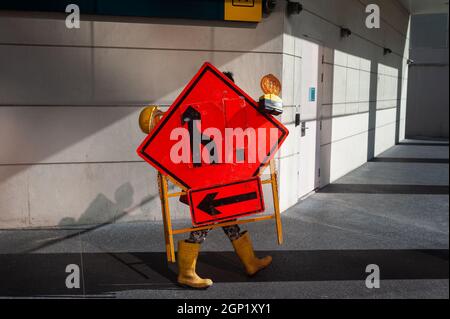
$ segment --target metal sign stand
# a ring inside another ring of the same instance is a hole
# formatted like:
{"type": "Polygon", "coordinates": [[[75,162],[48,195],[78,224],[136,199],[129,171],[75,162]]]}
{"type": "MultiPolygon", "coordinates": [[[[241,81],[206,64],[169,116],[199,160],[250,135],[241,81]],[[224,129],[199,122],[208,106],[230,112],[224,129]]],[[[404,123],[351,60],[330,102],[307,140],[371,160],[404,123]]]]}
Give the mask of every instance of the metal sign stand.
{"type": "MultiPolygon", "coordinates": [[[[175,182],[167,176],[164,176],[158,172],[158,182],[164,228],[165,243],[168,262],[176,262],[173,236],[177,234],[187,233],[192,231],[210,229],[238,224],[243,224],[253,222],[275,219],[278,242],[281,246],[283,242],[282,226],[281,217],[279,206],[278,188],[277,181],[277,174],[274,161],[272,159],[269,164],[270,170],[270,178],[266,180],[261,180],[262,184],[271,184],[272,190],[274,209],[274,214],[260,217],[249,218],[238,220],[217,223],[204,226],[178,229],[173,229],[170,215],[169,198],[176,197],[187,194],[186,190],[182,187],[182,192],[170,193],[168,191],[168,181],[175,182]]],[[[176,182],[174,184],[180,187],[176,182]]]]}

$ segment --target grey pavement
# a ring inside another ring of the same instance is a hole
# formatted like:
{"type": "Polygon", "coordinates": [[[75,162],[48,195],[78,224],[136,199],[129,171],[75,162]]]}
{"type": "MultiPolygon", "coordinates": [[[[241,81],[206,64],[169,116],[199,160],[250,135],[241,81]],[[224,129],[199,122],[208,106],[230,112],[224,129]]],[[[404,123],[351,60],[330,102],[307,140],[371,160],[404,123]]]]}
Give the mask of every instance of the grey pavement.
{"type": "MultiPolygon", "coordinates": [[[[252,278],[246,276],[230,244],[221,230],[212,231],[203,245],[198,266],[198,273],[215,281],[214,286],[205,291],[187,290],[176,286],[176,266],[165,261],[162,226],[160,222],[134,222],[97,225],[92,227],[7,230],[0,231],[0,297],[72,297],[137,298],[449,298],[448,259],[449,235],[449,154],[448,141],[405,140],[364,165],[302,201],[283,214],[284,245],[277,245],[274,221],[248,224],[242,227],[249,230],[258,255],[271,254],[274,258],[271,266],[252,278]],[[66,264],[81,265],[81,289],[66,289],[66,264]],[[381,279],[380,288],[368,289],[365,284],[366,268],[370,264],[379,265],[381,279]]],[[[187,220],[175,222],[174,227],[189,226],[187,220]]],[[[185,236],[176,236],[177,241],[185,236]]]]}

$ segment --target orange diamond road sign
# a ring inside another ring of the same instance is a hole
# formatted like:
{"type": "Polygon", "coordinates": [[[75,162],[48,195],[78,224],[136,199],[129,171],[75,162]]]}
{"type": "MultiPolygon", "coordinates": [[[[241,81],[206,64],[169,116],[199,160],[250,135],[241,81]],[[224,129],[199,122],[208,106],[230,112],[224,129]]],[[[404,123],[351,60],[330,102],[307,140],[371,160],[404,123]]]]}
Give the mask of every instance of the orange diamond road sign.
{"type": "Polygon", "coordinates": [[[267,165],[288,135],[288,130],[275,118],[259,109],[258,103],[254,100],[210,63],[205,63],[169,108],[157,125],[138,148],[137,153],[144,159],[164,175],[168,175],[180,185],[187,189],[195,189],[228,184],[239,181],[244,181],[259,175],[262,168],[267,165]],[[184,156],[182,161],[172,158],[180,155],[180,137],[179,132],[189,132],[187,144],[181,147],[184,151],[188,150],[188,156],[184,156]],[[226,138],[228,130],[235,130],[239,133],[239,129],[250,134],[236,134],[231,140],[231,152],[227,151],[226,138]],[[195,134],[200,138],[194,139],[195,134]],[[193,160],[200,158],[200,162],[193,160]]]}
{"type": "Polygon", "coordinates": [[[167,111],[137,150],[138,154],[164,175],[171,177],[173,181],[188,190],[188,202],[190,206],[193,224],[197,225],[213,223],[260,212],[265,209],[259,176],[263,168],[267,165],[288,135],[288,131],[278,120],[262,111],[256,102],[222,73],[209,63],[205,63],[167,111]]]}

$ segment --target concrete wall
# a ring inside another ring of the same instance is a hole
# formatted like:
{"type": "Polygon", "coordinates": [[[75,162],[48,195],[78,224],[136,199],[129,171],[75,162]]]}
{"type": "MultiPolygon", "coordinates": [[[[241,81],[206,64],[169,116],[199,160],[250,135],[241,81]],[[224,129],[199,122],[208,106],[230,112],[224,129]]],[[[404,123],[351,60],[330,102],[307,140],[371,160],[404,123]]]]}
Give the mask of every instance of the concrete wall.
{"type": "MultiPolygon", "coordinates": [[[[282,209],[286,209],[296,203],[298,186],[292,176],[298,168],[298,144],[299,128],[292,123],[301,97],[302,41],[317,39],[323,45],[325,58],[323,92],[319,92],[321,119],[323,123],[320,143],[321,151],[322,186],[343,175],[394,144],[396,137],[403,138],[406,70],[403,58],[407,36],[408,16],[394,1],[376,1],[381,5],[383,22],[381,30],[369,30],[364,27],[364,1],[346,0],[338,1],[302,1],[306,10],[298,16],[286,17],[283,1],[275,12],[258,24],[147,19],[127,19],[84,17],[80,29],[66,30],[63,15],[0,13],[0,228],[90,224],[114,221],[160,220],[160,210],[155,171],[136,156],[135,149],[144,137],[136,125],[139,112],[144,105],[156,103],[167,107],[204,61],[209,61],[221,69],[234,71],[237,84],[256,98],[260,95],[259,80],[264,74],[273,73],[283,81],[283,99],[287,109],[281,119],[292,132],[278,157],[282,209]],[[359,34],[341,40],[336,25],[346,25],[359,34]],[[382,45],[390,47],[395,53],[383,57],[382,45]]],[[[173,200],[173,219],[190,218],[187,209],[173,200]]],[[[268,195],[266,205],[272,209],[268,195]]]]}
{"type": "MultiPolygon", "coordinates": [[[[281,78],[282,62],[282,34],[283,16],[281,12],[276,12],[259,24],[147,19],[119,19],[109,18],[104,21],[95,21],[96,17],[82,17],[81,28],[69,30],[65,26],[65,15],[49,15],[17,13],[11,14],[1,13],[0,21],[0,228],[88,224],[119,220],[159,220],[161,215],[155,171],[137,156],[135,150],[144,137],[137,125],[138,114],[144,105],[155,103],[167,107],[180,92],[204,61],[209,61],[221,69],[233,71],[240,86],[256,98],[260,95],[259,80],[264,74],[273,73],[281,78]]],[[[173,218],[189,218],[188,210],[173,199],[173,218]]]]}
{"type": "Polygon", "coordinates": [[[449,59],[448,42],[448,14],[424,14],[412,16],[411,23],[411,44],[410,57],[414,62],[409,68],[410,77],[409,86],[407,122],[406,125],[406,133],[408,137],[434,137],[449,138],[449,70],[448,63],[449,59]]]}

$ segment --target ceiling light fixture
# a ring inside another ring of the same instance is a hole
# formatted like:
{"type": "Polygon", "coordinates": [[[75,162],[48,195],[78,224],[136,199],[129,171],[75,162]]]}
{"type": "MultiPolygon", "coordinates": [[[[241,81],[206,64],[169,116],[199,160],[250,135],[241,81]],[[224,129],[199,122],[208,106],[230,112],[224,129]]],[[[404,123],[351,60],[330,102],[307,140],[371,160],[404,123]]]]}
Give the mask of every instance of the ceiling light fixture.
{"type": "Polygon", "coordinates": [[[342,38],[349,37],[352,33],[350,29],[349,28],[341,27],[340,30],[340,34],[342,38]]]}
{"type": "Polygon", "coordinates": [[[289,1],[287,3],[287,9],[288,15],[294,15],[292,14],[298,15],[303,9],[303,5],[297,2],[289,1]]]}

